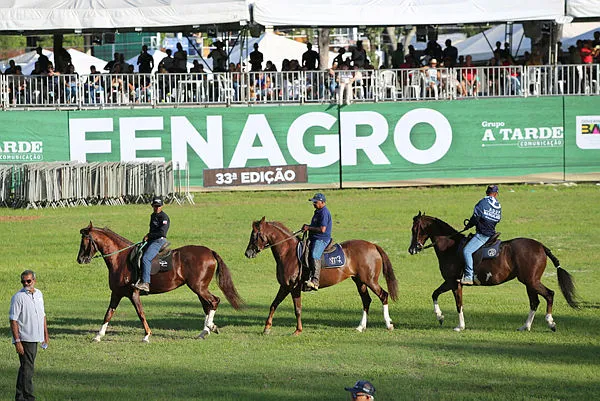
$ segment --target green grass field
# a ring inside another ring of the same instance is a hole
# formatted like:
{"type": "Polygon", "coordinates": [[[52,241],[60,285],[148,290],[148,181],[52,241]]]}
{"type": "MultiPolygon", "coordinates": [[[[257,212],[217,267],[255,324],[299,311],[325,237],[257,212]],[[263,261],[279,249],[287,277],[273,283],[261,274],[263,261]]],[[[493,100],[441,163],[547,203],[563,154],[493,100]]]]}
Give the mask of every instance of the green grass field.
{"type": "MultiPolygon", "coordinates": [[[[376,400],[596,400],[600,393],[600,275],[597,252],[600,229],[600,185],[573,185],[500,185],[503,219],[497,228],[505,239],[523,236],[536,238],[549,247],[574,278],[583,307],[580,311],[569,308],[558,287],[555,268],[549,263],[542,282],[556,292],[553,314],[558,330],[552,333],[544,323],[545,303],[543,299],[531,332],[516,332],[526,319],[529,307],[525,287],[516,280],[495,288],[466,288],[464,292],[466,330],[456,334],[457,317],[451,292],[440,296],[440,305],[447,321],[440,327],[433,312],[431,293],[442,282],[432,248],[414,256],[408,255],[412,217],[421,210],[460,228],[483,193],[485,186],[325,191],[334,220],[334,239],[340,241],[357,238],[376,242],[388,252],[399,282],[400,299],[389,307],[396,329],[390,333],[385,329],[379,300],[373,299],[366,333],[355,332],[361,317],[361,301],[351,280],[303,297],[303,334],[298,337],[290,336],[296,326],[290,297],[276,311],[272,335],[261,335],[263,324],[278,287],[275,276],[275,261],[268,251],[249,261],[244,256],[252,221],[266,216],[267,220],[279,220],[295,231],[311,219],[313,208],[307,200],[314,191],[209,193],[195,194],[196,206],[165,206],[172,222],[169,238],[173,247],[198,243],[216,250],[230,267],[236,287],[248,306],[237,312],[224,299],[214,280],[210,290],[223,299],[214,321],[222,330],[203,341],[195,339],[202,329],[203,313],[197,297],[186,286],[167,294],[144,297],[145,312],[153,332],[150,344],[142,344],[143,330],[131,304],[123,299],[101,343],[91,341],[100,326],[109,301],[107,270],[100,258],[88,265],[77,265],[76,258],[80,240],[79,230],[91,221],[98,226],[106,226],[136,242],[146,233],[151,206],[145,205],[79,207],[70,209],[0,210],[0,293],[6,315],[11,297],[20,287],[19,272],[30,267],[38,273],[38,286],[44,293],[51,340],[48,350],[39,350],[34,381],[39,401],[185,400],[344,400],[348,396],[343,387],[368,378],[377,387],[376,400]]],[[[0,352],[0,400],[13,400],[18,361],[6,318],[0,330],[4,340],[0,352]]]]}

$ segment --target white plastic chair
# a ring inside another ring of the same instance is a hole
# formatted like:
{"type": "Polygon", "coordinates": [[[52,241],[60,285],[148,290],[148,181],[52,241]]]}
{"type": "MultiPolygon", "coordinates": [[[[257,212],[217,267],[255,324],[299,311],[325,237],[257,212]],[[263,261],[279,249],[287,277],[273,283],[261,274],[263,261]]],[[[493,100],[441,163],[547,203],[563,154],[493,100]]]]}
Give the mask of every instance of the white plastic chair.
{"type": "Polygon", "coordinates": [[[379,96],[381,100],[391,99],[396,101],[397,89],[397,76],[395,71],[385,70],[380,72],[379,79],[380,94],[379,96]],[[391,96],[388,98],[388,90],[391,96]]]}
{"type": "Polygon", "coordinates": [[[405,93],[404,94],[405,98],[413,98],[419,100],[421,92],[421,72],[418,70],[409,70],[408,73],[408,82],[404,89],[405,93]]]}

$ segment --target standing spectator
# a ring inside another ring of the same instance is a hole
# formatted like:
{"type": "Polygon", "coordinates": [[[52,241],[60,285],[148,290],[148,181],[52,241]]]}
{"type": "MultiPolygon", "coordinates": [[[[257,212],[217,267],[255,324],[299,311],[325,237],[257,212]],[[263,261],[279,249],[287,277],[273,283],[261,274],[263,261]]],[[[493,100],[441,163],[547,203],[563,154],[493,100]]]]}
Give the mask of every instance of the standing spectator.
{"type": "Polygon", "coordinates": [[[455,66],[457,62],[458,54],[458,49],[452,45],[451,39],[447,39],[445,42],[446,47],[443,51],[443,59],[445,60],[450,59],[450,61],[449,65],[445,65],[446,68],[450,68],[455,66]]]}
{"type": "Polygon", "coordinates": [[[21,273],[21,282],[24,287],[11,297],[9,313],[10,325],[14,344],[20,360],[20,366],[17,377],[15,401],[35,400],[33,383],[34,365],[37,353],[37,344],[42,341],[42,348],[46,349],[49,341],[43,295],[40,290],[35,289],[36,275],[32,270],[26,270],[21,273]]]}
{"type": "Polygon", "coordinates": [[[42,74],[48,72],[49,60],[47,56],[43,54],[43,49],[40,47],[36,47],[36,51],[39,57],[38,58],[39,68],[40,66],[40,71],[42,74]]]}
{"type": "Polygon", "coordinates": [[[307,51],[303,53],[302,58],[302,66],[306,68],[306,69],[310,71],[314,70],[318,70],[320,67],[319,53],[313,50],[312,49],[312,45],[309,41],[306,46],[307,46],[307,51]]]}
{"type": "Polygon", "coordinates": [[[343,55],[345,54],[345,49],[342,47],[338,49],[338,55],[333,59],[332,66],[333,64],[333,63],[337,63],[338,66],[340,66],[344,63],[344,59],[343,55]]]}
{"type": "Polygon", "coordinates": [[[359,69],[363,69],[367,61],[367,56],[366,51],[363,47],[362,40],[358,40],[355,47],[352,50],[351,59],[353,63],[353,66],[355,66],[359,68],[359,69]]]}
{"type": "Polygon", "coordinates": [[[495,46],[496,46],[493,52],[496,60],[500,60],[502,59],[503,51],[501,47],[501,43],[500,41],[496,41],[495,46]]]}
{"type": "Polygon", "coordinates": [[[111,73],[113,69],[115,64],[119,62],[119,53],[114,53],[114,58],[105,65],[103,69],[108,72],[111,73]]]}
{"type": "Polygon", "coordinates": [[[399,42],[398,41],[396,50],[392,53],[392,57],[391,61],[393,70],[394,69],[398,69],[402,67],[400,67],[404,62],[405,58],[403,44],[399,42]]]}
{"type": "MultiPolygon", "coordinates": [[[[121,73],[125,74],[129,73],[129,69],[130,65],[126,62],[124,53],[120,53],[119,56],[119,61],[120,69],[119,73],[121,73]]],[[[113,73],[118,73],[115,71],[113,71],[113,73]]]]}
{"type": "Polygon", "coordinates": [[[179,41],[176,46],[178,50],[173,54],[174,64],[174,72],[181,73],[187,73],[187,53],[183,49],[182,45],[179,41]]]}
{"type": "Polygon", "coordinates": [[[262,63],[264,59],[263,53],[258,50],[259,46],[258,43],[254,43],[253,47],[254,49],[249,55],[249,60],[251,67],[251,71],[254,72],[261,71],[262,69],[262,63]]]}
{"type": "Polygon", "coordinates": [[[142,45],[142,51],[140,55],[137,60],[138,70],[141,73],[147,73],[147,74],[151,73],[154,67],[154,60],[152,56],[148,53],[148,49],[147,45],[142,45]]]}
{"type": "Polygon", "coordinates": [[[352,71],[349,67],[347,63],[343,63],[341,67],[338,77],[339,90],[338,91],[338,105],[344,104],[348,105],[352,102],[353,94],[353,89],[354,75],[352,71]]]}
{"type": "Polygon", "coordinates": [[[224,50],[224,43],[218,40],[214,44],[215,48],[209,53],[208,58],[212,58],[213,62],[213,72],[226,72],[226,65],[228,57],[226,52],[224,50]]]}
{"type": "Polygon", "coordinates": [[[172,56],[172,49],[168,49],[165,51],[167,55],[159,62],[159,69],[164,68],[168,73],[173,72],[174,64],[174,60],[172,56]]]}
{"type": "Polygon", "coordinates": [[[15,74],[16,70],[16,66],[15,61],[11,59],[9,62],[9,66],[4,72],[5,75],[15,74]]]}

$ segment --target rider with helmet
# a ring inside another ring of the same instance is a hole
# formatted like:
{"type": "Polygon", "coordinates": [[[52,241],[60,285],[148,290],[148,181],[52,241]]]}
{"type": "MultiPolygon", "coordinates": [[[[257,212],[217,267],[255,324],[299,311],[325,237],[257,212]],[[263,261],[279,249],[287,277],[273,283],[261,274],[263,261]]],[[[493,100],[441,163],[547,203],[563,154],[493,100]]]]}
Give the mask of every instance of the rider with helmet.
{"type": "Polygon", "coordinates": [[[495,228],[496,224],[501,221],[501,205],[497,198],[498,194],[498,185],[489,185],[486,190],[486,196],[475,205],[472,217],[468,221],[465,225],[465,230],[475,226],[476,228],[476,233],[464,247],[463,252],[465,263],[465,269],[464,274],[460,282],[464,285],[473,285],[473,254],[483,245],[496,233],[495,228]]]}
{"type": "Polygon", "coordinates": [[[142,278],[135,283],[134,287],[142,291],[149,292],[151,263],[154,258],[159,252],[161,248],[167,241],[166,239],[170,224],[170,220],[168,216],[162,209],[163,205],[163,201],[161,197],[156,196],[152,200],[151,204],[153,208],[153,212],[150,217],[149,232],[144,237],[143,241],[147,242],[144,248],[144,253],[142,259],[142,278]]]}
{"type": "Polygon", "coordinates": [[[364,380],[360,380],[355,383],[353,387],[345,387],[345,390],[350,392],[352,400],[359,401],[369,401],[374,400],[374,396],[375,390],[374,386],[368,381],[364,380]]]}

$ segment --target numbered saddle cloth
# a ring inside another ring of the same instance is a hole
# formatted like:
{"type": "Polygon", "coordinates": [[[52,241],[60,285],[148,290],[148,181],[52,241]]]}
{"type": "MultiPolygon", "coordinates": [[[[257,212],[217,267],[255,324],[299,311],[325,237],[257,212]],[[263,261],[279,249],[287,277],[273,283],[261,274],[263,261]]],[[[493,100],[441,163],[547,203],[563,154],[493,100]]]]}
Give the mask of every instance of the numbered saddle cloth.
{"type": "MultiPolygon", "coordinates": [[[[321,268],[337,268],[343,266],[345,263],[346,257],[343,250],[341,244],[333,243],[333,239],[323,253],[321,259],[321,268]]],[[[304,261],[304,265],[307,266],[308,251],[308,246],[306,246],[306,253],[303,258],[303,253],[304,247],[302,242],[299,242],[297,246],[297,256],[301,263],[304,261]]]]}

